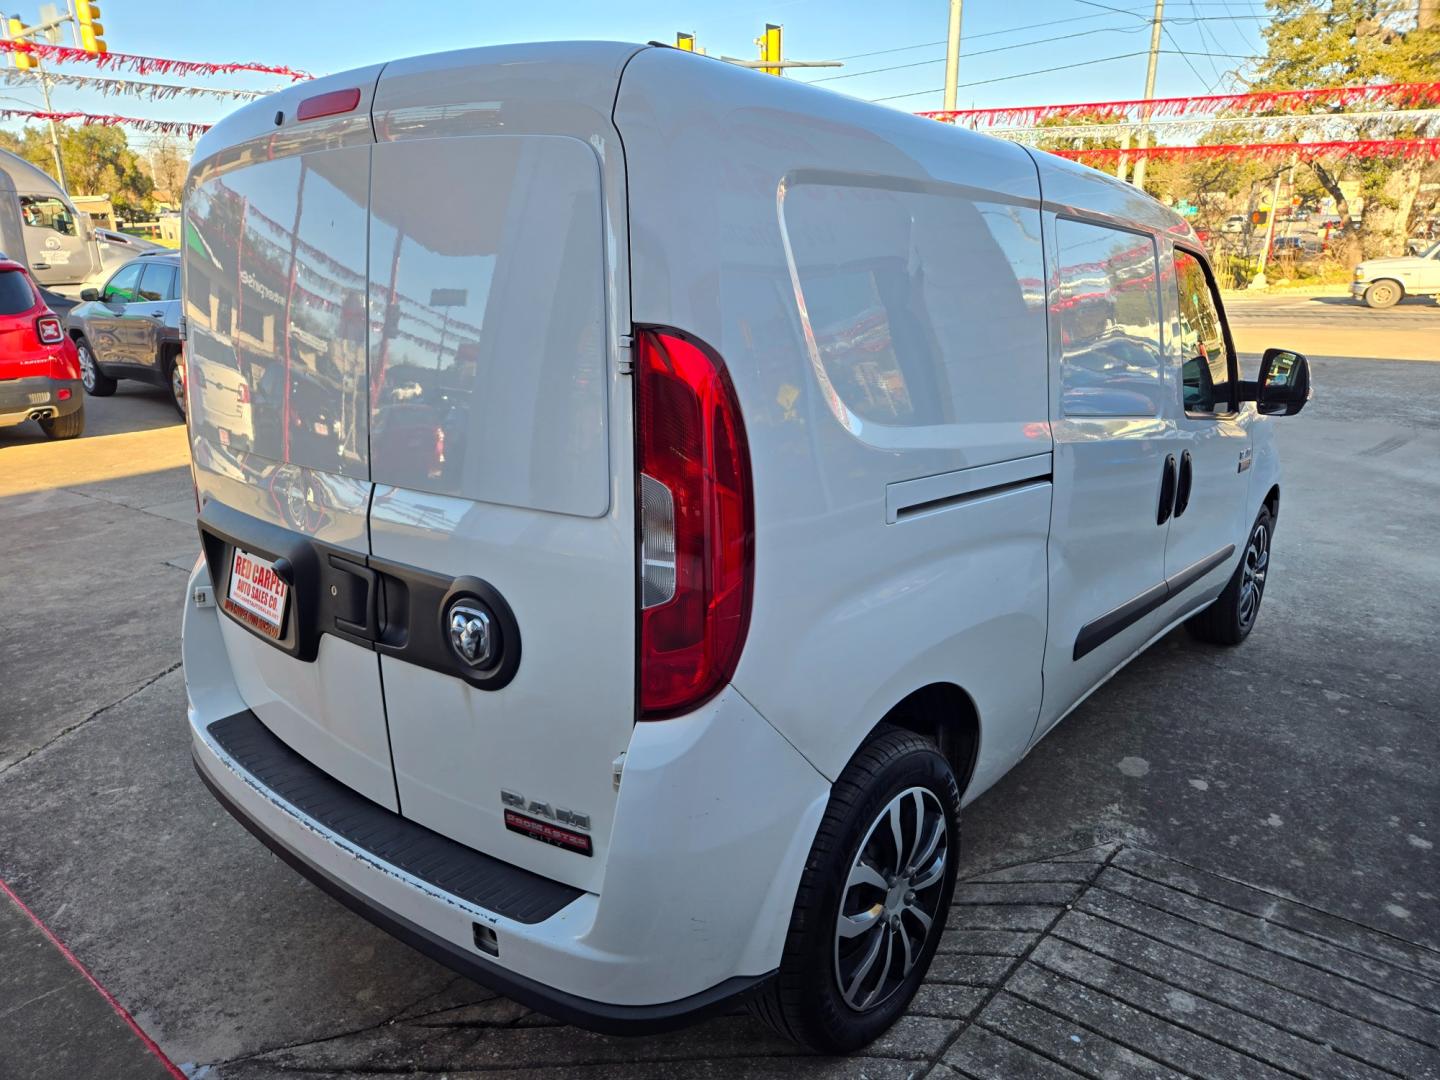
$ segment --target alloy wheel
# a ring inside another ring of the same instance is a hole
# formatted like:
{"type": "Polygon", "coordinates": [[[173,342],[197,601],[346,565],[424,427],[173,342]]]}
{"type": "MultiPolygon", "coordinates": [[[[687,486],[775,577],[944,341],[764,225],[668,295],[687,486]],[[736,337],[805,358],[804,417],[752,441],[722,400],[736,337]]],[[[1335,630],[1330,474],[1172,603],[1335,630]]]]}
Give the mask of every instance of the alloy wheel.
{"type": "Polygon", "coordinates": [[[1247,629],[1252,625],[1258,612],[1267,577],[1269,556],[1269,532],[1266,524],[1258,524],[1251,536],[1243,558],[1238,610],[1241,627],[1247,629]]]}
{"type": "Polygon", "coordinates": [[[81,373],[82,386],[88,392],[93,392],[96,382],[96,371],[94,359],[88,346],[83,343],[77,343],[77,350],[81,373]]]}
{"type": "Polygon", "coordinates": [[[835,976],[843,1000],[859,1013],[880,1005],[898,991],[920,959],[931,936],[940,932],[938,914],[949,857],[949,824],[939,800],[927,788],[911,787],[893,797],[872,823],[851,866],[842,897],[834,937],[835,976]]]}
{"type": "Polygon", "coordinates": [[[186,413],[187,402],[184,369],[183,361],[177,359],[171,366],[171,376],[170,380],[172,395],[176,405],[182,416],[186,413]]]}

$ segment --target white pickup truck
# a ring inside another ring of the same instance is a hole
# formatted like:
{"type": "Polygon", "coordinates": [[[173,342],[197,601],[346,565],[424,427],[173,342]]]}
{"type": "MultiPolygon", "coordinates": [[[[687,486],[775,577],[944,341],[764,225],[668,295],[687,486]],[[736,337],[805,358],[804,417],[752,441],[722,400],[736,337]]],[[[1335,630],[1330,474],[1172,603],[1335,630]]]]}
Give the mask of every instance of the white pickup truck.
{"type": "Polygon", "coordinates": [[[1440,242],[1436,242],[1420,255],[1371,259],[1362,262],[1356,266],[1351,288],[1353,296],[1363,300],[1370,308],[1383,309],[1392,307],[1406,296],[1425,295],[1440,295],[1440,242]]]}

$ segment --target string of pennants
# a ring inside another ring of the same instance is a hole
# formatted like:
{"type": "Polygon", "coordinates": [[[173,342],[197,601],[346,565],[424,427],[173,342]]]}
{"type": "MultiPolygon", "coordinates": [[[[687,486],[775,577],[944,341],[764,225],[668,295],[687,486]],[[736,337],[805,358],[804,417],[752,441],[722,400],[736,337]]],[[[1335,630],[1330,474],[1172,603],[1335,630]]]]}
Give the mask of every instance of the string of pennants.
{"type": "Polygon", "coordinates": [[[1412,109],[1440,105],[1440,81],[1376,85],[1158,98],[974,109],[921,111],[918,115],[975,128],[1006,126],[1032,126],[1049,119],[1125,121],[1133,116],[1165,117],[1282,111],[1291,112],[1318,108],[1332,110],[1370,106],[1412,109]]]}
{"type": "MultiPolygon", "coordinates": [[[[195,86],[139,80],[89,76],[55,72],[46,72],[45,78],[53,85],[97,92],[106,96],[130,95],[150,100],[165,100],[181,97],[202,97],[220,99],[251,100],[264,96],[267,91],[195,86]]],[[[0,79],[12,85],[33,86],[35,79],[33,74],[12,68],[0,68],[0,79]]]]}
{"type": "Polygon", "coordinates": [[[54,63],[83,63],[95,65],[102,70],[127,71],[140,75],[213,76],[240,73],[259,73],[285,77],[297,82],[313,78],[308,72],[284,66],[253,63],[219,63],[186,61],[115,52],[96,54],[73,47],[26,41],[0,39],[0,51],[28,54],[43,61],[54,63]]]}
{"type": "Polygon", "coordinates": [[[1272,160],[1287,159],[1293,154],[1304,160],[1327,157],[1405,158],[1440,159],[1440,137],[1406,139],[1370,139],[1201,145],[1152,146],[1141,148],[1069,148],[1048,151],[1059,156],[1093,165],[1114,163],[1123,155],[1132,160],[1142,157],[1150,159],[1209,159],[1241,156],[1272,160]]]}
{"type": "Polygon", "coordinates": [[[212,126],[202,123],[163,120],[73,111],[50,111],[8,108],[0,108],[0,119],[15,119],[63,122],[78,120],[83,124],[107,127],[123,126],[145,133],[176,136],[194,141],[212,126]]]}

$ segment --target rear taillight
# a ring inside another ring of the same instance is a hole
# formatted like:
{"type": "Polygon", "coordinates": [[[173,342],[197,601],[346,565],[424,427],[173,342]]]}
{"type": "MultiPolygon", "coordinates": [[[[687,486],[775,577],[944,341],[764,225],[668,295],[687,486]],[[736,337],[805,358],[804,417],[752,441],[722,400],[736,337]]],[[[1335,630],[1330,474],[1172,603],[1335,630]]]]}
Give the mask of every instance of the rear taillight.
{"type": "Polygon", "coordinates": [[[241,404],[249,404],[251,400],[251,395],[248,382],[242,381],[239,385],[237,393],[237,401],[241,404]]]}
{"type": "Polygon", "coordinates": [[[40,316],[36,321],[37,333],[40,341],[45,344],[58,344],[64,340],[64,332],[59,319],[55,315],[40,316]]]}
{"type": "Polygon", "coordinates": [[[721,362],[698,344],[672,331],[644,330],[637,335],[637,498],[640,523],[641,615],[639,669],[640,718],[661,719],[690,711],[715,694],[733,675],[748,628],[753,582],[753,504],[748,448],[735,394],[721,362]]]}

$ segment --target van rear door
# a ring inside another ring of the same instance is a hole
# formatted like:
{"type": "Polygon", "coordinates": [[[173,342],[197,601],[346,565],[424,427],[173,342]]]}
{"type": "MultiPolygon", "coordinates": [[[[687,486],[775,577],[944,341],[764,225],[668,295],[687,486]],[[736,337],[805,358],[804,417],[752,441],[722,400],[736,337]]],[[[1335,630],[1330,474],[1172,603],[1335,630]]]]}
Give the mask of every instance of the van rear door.
{"type": "Polygon", "coordinates": [[[615,797],[614,768],[634,725],[636,571],[629,385],[620,372],[620,335],[629,330],[622,161],[610,116],[621,68],[635,48],[597,43],[481,49],[390,64],[377,87],[370,237],[370,367],[372,469],[377,488],[371,514],[372,564],[386,584],[386,622],[379,648],[401,813],[462,843],[580,888],[599,889],[615,797]],[[494,655],[471,668],[454,650],[449,633],[456,604],[480,611],[494,655]]]}
{"type": "Polygon", "coordinates": [[[371,496],[366,300],[367,211],[373,134],[368,110],[379,67],[292,88],[229,116],[202,140],[186,186],[184,264],[192,446],[204,548],[219,605],[225,644],[241,698],[275,735],[327,773],[383,806],[397,810],[377,656],[369,639],[375,606],[367,518],[371,496]]]}

